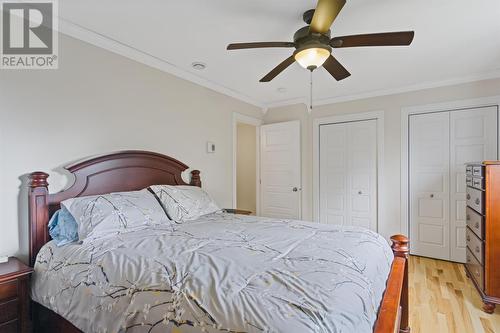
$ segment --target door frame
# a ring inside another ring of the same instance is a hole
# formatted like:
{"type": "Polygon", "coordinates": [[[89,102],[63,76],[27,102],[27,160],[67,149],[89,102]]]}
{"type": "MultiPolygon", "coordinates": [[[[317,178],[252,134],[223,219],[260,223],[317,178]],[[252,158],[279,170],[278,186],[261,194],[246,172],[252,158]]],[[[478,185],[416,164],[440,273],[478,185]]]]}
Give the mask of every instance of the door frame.
{"type": "Polygon", "coordinates": [[[232,169],[232,184],[233,182],[232,191],[232,208],[235,209],[237,208],[237,124],[242,123],[252,125],[256,127],[256,210],[255,214],[258,215],[260,214],[260,127],[262,124],[262,119],[256,118],[235,112],[233,112],[232,121],[232,138],[233,136],[232,145],[233,154],[232,169]]]}
{"type": "Polygon", "coordinates": [[[314,119],[313,124],[313,221],[319,222],[320,214],[319,210],[320,188],[320,142],[319,138],[320,132],[320,126],[324,125],[333,124],[353,122],[372,120],[376,120],[377,140],[377,216],[377,232],[379,232],[380,224],[379,222],[382,221],[385,213],[384,208],[384,134],[384,111],[372,111],[368,112],[348,114],[318,118],[314,119]]]}
{"type": "MultiPolygon", "coordinates": [[[[401,208],[401,233],[407,235],[411,240],[410,229],[410,217],[409,192],[410,188],[409,183],[409,124],[411,115],[430,113],[456,111],[468,109],[488,107],[497,107],[497,125],[498,131],[497,136],[497,143],[500,137],[500,96],[451,101],[441,103],[404,107],[401,110],[401,193],[401,200],[400,204],[401,208]]],[[[500,158],[500,145],[497,144],[497,153],[500,158]]]]}

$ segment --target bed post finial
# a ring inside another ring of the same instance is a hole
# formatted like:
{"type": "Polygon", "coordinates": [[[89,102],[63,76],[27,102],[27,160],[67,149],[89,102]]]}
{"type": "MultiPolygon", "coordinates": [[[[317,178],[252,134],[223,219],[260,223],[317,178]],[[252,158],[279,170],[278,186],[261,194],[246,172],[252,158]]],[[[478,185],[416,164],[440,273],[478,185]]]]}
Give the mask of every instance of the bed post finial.
{"type": "Polygon", "coordinates": [[[48,184],[47,180],[49,176],[47,173],[41,172],[34,172],[29,175],[29,184],[28,184],[30,188],[44,187],[48,187],[48,184]]]}
{"type": "Polygon", "coordinates": [[[395,256],[400,257],[407,259],[409,254],[409,241],[407,237],[403,235],[395,235],[390,238],[392,243],[391,247],[395,256]]]}
{"type": "Polygon", "coordinates": [[[28,193],[29,201],[29,253],[30,266],[34,265],[38,253],[40,249],[49,239],[47,226],[49,218],[48,199],[48,184],[47,180],[49,176],[47,173],[41,172],[34,172],[29,175],[29,189],[28,193]]]}
{"type": "Polygon", "coordinates": [[[190,185],[200,187],[202,186],[200,174],[200,171],[198,170],[194,170],[192,171],[191,172],[191,178],[190,185]]]}
{"type": "Polygon", "coordinates": [[[409,261],[408,263],[409,253],[409,240],[406,236],[402,235],[395,235],[390,238],[392,242],[391,248],[392,248],[395,257],[400,257],[406,260],[404,271],[404,278],[400,303],[401,307],[401,317],[399,333],[410,333],[409,320],[409,291],[408,287],[409,283],[408,278],[408,269],[409,261]]]}

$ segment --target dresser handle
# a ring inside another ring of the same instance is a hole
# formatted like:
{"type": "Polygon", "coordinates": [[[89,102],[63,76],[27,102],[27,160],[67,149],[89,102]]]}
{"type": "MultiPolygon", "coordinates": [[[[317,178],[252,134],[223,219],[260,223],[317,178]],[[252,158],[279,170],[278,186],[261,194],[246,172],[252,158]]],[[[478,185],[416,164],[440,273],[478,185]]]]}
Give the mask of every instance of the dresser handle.
{"type": "Polygon", "coordinates": [[[469,221],[470,221],[470,216],[468,213],[466,216],[466,220],[469,221]]]}
{"type": "Polygon", "coordinates": [[[476,222],[475,227],[477,229],[479,229],[480,225],[479,222],[476,222]]]}
{"type": "Polygon", "coordinates": [[[467,235],[466,239],[469,243],[470,241],[471,240],[469,235],[467,235]]]}
{"type": "Polygon", "coordinates": [[[471,199],[471,195],[469,194],[467,194],[467,200],[470,200],[471,199]]]}
{"type": "Polygon", "coordinates": [[[480,248],[477,246],[476,245],[475,251],[478,253],[480,253],[480,248]]]}
{"type": "Polygon", "coordinates": [[[478,206],[480,204],[480,200],[478,197],[475,201],[475,202],[478,206]]]}

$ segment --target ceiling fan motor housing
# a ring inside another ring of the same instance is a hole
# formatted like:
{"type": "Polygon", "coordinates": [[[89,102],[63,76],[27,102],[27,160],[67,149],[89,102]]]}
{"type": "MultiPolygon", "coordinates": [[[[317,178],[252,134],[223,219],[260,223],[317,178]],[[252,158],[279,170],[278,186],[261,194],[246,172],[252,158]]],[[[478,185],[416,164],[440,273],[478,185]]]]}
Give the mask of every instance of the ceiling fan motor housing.
{"type": "Polygon", "coordinates": [[[294,35],[294,39],[296,50],[294,53],[295,54],[303,50],[311,48],[319,48],[326,49],[331,53],[332,49],[330,45],[329,46],[331,33],[329,31],[323,34],[310,33],[310,26],[305,26],[297,31],[294,35]]]}

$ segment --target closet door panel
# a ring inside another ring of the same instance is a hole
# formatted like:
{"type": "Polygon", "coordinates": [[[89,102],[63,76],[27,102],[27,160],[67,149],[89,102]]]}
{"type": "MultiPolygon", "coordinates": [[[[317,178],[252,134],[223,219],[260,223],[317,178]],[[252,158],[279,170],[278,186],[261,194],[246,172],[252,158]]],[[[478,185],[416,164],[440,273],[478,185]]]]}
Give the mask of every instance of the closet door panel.
{"type": "Polygon", "coordinates": [[[377,145],[376,120],[369,120],[349,123],[348,128],[348,153],[349,158],[348,162],[349,176],[348,183],[350,187],[349,191],[350,195],[350,225],[361,226],[376,231],[377,229],[377,200],[376,196],[377,192],[377,185],[376,181],[377,175],[377,145]]]}
{"type": "Polygon", "coordinates": [[[449,112],[414,115],[410,117],[410,143],[409,147],[410,159],[410,219],[411,223],[410,236],[412,241],[411,252],[413,254],[449,260],[449,233],[450,229],[449,218],[449,112]]]}
{"type": "Polygon", "coordinates": [[[486,160],[497,160],[497,107],[487,107],[485,108],[470,109],[450,112],[450,260],[460,262],[466,263],[466,187],[465,164],[472,162],[480,162],[486,160]]]}
{"type": "Polygon", "coordinates": [[[333,124],[329,125],[324,125],[320,127],[320,175],[321,179],[320,190],[320,221],[323,223],[344,225],[347,221],[347,215],[348,211],[347,206],[348,201],[347,166],[347,134],[348,130],[346,124],[333,124]]]}

